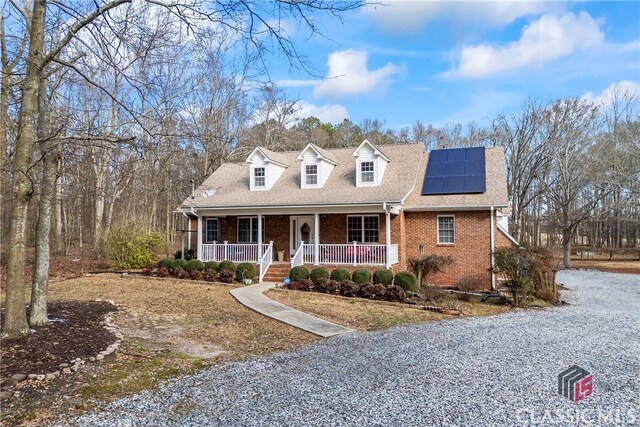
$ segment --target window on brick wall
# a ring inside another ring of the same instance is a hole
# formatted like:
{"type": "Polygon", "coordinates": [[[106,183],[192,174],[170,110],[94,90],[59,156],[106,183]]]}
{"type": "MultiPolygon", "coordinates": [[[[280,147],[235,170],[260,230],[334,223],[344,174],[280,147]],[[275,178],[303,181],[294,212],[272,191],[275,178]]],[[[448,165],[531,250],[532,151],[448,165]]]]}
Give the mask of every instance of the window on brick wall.
{"type": "Polygon", "coordinates": [[[443,244],[455,244],[455,217],[452,215],[443,215],[437,217],[438,225],[438,243],[443,244]]]}
{"type": "Polygon", "coordinates": [[[362,243],[377,243],[379,240],[379,220],[378,216],[347,216],[347,241],[350,242],[356,241],[362,243]]]}
{"type": "Polygon", "coordinates": [[[218,218],[207,218],[205,228],[205,242],[210,243],[219,240],[218,235],[219,230],[218,225],[218,218]]]}
{"type": "MultiPolygon", "coordinates": [[[[258,239],[258,221],[257,217],[238,217],[238,237],[237,239],[238,243],[257,243],[258,239]]],[[[265,242],[265,235],[264,216],[262,219],[262,241],[265,242]]]]}

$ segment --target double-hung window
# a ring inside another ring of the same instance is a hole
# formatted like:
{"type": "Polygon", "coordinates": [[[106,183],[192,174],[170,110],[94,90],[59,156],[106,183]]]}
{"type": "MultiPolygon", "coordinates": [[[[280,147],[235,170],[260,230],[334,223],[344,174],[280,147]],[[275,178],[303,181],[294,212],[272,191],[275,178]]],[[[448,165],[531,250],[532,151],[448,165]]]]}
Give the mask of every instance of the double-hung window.
{"type": "Polygon", "coordinates": [[[254,169],[254,187],[258,187],[262,188],[265,187],[266,181],[265,167],[257,167],[255,168],[254,169]]]}
{"type": "Polygon", "coordinates": [[[445,216],[443,215],[437,217],[438,225],[438,244],[455,244],[455,218],[453,215],[449,215],[445,216]]]}
{"type": "Polygon", "coordinates": [[[361,183],[373,183],[375,178],[374,173],[374,161],[364,161],[360,163],[360,178],[361,183]]]}
{"type": "Polygon", "coordinates": [[[219,240],[218,235],[219,229],[219,225],[218,218],[207,218],[205,226],[205,239],[206,243],[210,243],[215,242],[219,240]]]}
{"type": "Polygon", "coordinates": [[[305,181],[306,185],[317,185],[318,183],[318,166],[316,165],[306,165],[305,168],[305,181]]]}
{"type": "MultiPolygon", "coordinates": [[[[238,217],[238,230],[237,228],[238,235],[238,243],[258,243],[258,221],[257,217],[238,217]]],[[[265,237],[264,216],[262,219],[262,241],[265,242],[265,237]]]]}
{"type": "Polygon", "coordinates": [[[377,243],[379,240],[379,220],[378,216],[347,216],[347,241],[350,242],[356,241],[362,243],[377,243]]]}

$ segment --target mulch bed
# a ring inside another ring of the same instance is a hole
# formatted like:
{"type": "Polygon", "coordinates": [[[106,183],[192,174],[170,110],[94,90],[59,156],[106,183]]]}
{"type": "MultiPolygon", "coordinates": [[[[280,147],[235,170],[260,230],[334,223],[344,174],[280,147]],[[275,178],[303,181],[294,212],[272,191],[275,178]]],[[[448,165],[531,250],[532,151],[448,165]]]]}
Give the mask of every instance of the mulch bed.
{"type": "Polygon", "coordinates": [[[50,302],[48,308],[49,319],[54,321],[45,326],[36,328],[34,333],[15,339],[3,339],[0,351],[0,377],[7,378],[14,374],[44,374],[59,370],[59,365],[77,358],[85,359],[102,351],[116,340],[115,334],[105,329],[103,322],[106,314],[118,310],[115,306],[107,302],[64,301],[66,302],[50,302]]]}

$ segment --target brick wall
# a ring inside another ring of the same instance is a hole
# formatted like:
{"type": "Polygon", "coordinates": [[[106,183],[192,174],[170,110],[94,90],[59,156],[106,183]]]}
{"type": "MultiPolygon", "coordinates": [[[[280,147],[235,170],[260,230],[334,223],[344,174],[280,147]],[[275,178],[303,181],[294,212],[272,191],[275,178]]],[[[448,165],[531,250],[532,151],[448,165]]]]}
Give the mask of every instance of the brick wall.
{"type": "MultiPolygon", "coordinates": [[[[445,267],[443,272],[429,277],[428,281],[433,284],[442,285],[453,285],[462,278],[468,276],[481,280],[485,285],[485,289],[490,289],[491,275],[489,271],[491,259],[490,254],[490,211],[459,211],[457,212],[405,212],[406,240],[405,253],[407,257],[414,257],[420,255],[420,246],[423,246],[423,254],[449,255],[455,259],[454,264],[445,267]],[[451,245],[437,244],[437,215],[455,215],[455,237],[456,243],[451,245]]],[[[403,262],[406,267],[406,258],[403,256],[403,262]]]]}
{"type": "Polygon", "coordinates": [[[496,227],[495,242],[495,246],[496,248],[509,247],[514,246],[513,242],[506,237],[503,232],[502,232],[496,227]]]}

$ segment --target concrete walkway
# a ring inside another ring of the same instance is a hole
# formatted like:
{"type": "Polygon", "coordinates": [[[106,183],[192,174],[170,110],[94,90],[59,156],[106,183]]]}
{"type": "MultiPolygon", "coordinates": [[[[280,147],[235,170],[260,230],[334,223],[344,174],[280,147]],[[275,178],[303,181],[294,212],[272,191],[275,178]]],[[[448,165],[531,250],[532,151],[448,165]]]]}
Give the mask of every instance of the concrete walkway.
{"type": "Polygon", "coordinates": [[[234,289],[230,291],[231,295],[243,305],[263,315],[274,319],[322,337],[328,337],[345,333],[354,332],[354,330],[326,321],[294,309],[278,302],[272,300],[263,294],[267,290],[275,287],[275,283],[262,283],[258,284],[234,289]]]}

